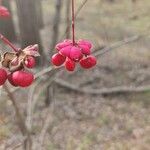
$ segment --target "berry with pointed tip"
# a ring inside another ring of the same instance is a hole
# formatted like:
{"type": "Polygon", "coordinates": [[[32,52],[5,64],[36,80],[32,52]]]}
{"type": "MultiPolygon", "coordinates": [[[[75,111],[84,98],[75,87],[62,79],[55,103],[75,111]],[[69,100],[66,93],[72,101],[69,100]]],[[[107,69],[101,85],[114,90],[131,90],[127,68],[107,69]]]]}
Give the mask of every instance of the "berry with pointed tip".
{"type": "Polygon", "coordinates": [[[69,71],[74,71],[75,69],[75,62],[72,60],[68,58],[67,59],[65,63],[65,68],[69,71]]]}
{"type": "Polygon", "coordinates": [[[70,57],[70,54],[72,46],[67,46],[63,48],[58,52],[62,55],[68,57],[70,57]]]}
{"type": "Polygon", "coordinates": [[[92,56],[89,56],[85,58],[80,61],[81,68],[82,67],[86,69],[88,69],[94,67],[97,63],[96,57],[92,56]]]}
{"type": "Polygon", "coordinates": [[[7,77],[10,84],[16,87],[19,85],[15,84],[12,78],[12,73],[10,73],[7,77]]]}
{"type": "Polygon", "coordinates": [[[27,56],[26,60],[25,58],[25,62],[24,62],[26,67],[29,68],[34,68],[36,64],[35,58],[31,56],[27,56]]]}
{"type": "Polygon", "coordinates": [[[86,40],[82,40],[82,39],[78,41],[77,44],[80,45],[87,45],[89,48],[90,50],[92,47],[92,46],[91,42],[90,42],[86,40]]]}
{"type": "Polygon", "coordinates": [[[66,57],[58,53],[57,53],[53,55],[51,60],[53,64],[53,65],[58,66],[60,66],[65,62],[66,58],[66,57]]]}
{"type": "Polygon", "coordinates": [[[4,84],[6,82],[7,78],[7,74],[6,70],[5,70],[1,68],[0,71],[0,86],[4,84]]]}
{"type": "Polygon", "coordinates": [[[74,61],[78,61],[83,57],[83,53],[82,55],[80,48],[74,46],[71,48],[70,55],[70,59],[72,59],[74,61]]]}
{"type": "Polygon", "coordinates": [[[66,41],[59,43],[54,47],[59,51],[63,48],[68,46],[71,45],[71,44],[70,40],[66,40],[66,41]]]}
{"type": "Polygon", "coordinates": [[[25,71],[21,70],[19,71],[13,72],[12,75],[12,79],[14,83],[15,84],[21,87],[27,87],[31,85],[34,80],[34,77],[32,73],[25,71]]]}
{"type": "Polygon", "coordinates": [[[78,45],[81,49],[82,54],[86,55],[90,55],[91,54],[91,50],[90,50],[89,46],[82,44],[78,44],[78,45]]]}

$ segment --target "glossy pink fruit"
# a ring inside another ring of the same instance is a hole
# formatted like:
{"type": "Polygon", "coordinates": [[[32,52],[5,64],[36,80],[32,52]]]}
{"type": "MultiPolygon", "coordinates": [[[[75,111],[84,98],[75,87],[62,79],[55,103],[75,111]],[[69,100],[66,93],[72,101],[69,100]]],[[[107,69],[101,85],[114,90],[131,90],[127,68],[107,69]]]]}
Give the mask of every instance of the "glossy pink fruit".
{"type": "Polygon", "coordinates": [[[51,60],[53,64],[53,65],[58,66],[60,66],[65,62],[66,58],[66,57],[58,53],[56,55],[55,53],[52,57],[52,60],[51,60]]]}
{"type": "Polygon", "coordinates": [[[69,71],[74,71],[75,67],[75,62],[68,58],[65,63],[65,68],[69,71]]]}
{"type": "Polygon", "coordinates": [[[55,46],[55,50],[56,48],[59,52],[62,48],[69,46],[71,44],[70,40],[66,40],[66,41],[59,43],[55,46]]]}
{"type": "Polygon", "coordinates": [[[7,8],[3,6],[0,6],[0,17],[4,17],[3,18],[11,16],[10,15],[10,14],[7,8]]]}
{"type": "Polygon", "coordinates": [[[7,74],[6,70],[5,70],[1,68],[0,71],[0,86],[4,84],[6,82],[7,78],[7,74]]]}
{"type": "Polygon", "coordinates": [[[74,46],[71,48],[70,55],[70,59],[74,60],[75,61],[79,61],[83,56],[81,51],[80,48],[74,46]]]}
{"type": "Polygon", "coordinates": [[[31,68],[35,67],[36,63],[35,58],[31,56],[28,56],[25,61],[25,65],[27,68],[31,68]]]}
{"type": "Polygon", "coordinates": [[[91,50],[90,49],[87,45],[80,44],[78,45],[81,49],[82,54],[86,55],[90,55],[91,54],[91,50]]]}
{"type": "Polygon", "coordinates": [[[78,41],[77,44],[81,45],[85,45],[89,47],[91,50],[92,46],[91,42],[90,42],[86,40],[82,40],[82,39],[78,41]]]}
{"type": "Polygon", "coordinates": [[[72,46],[67,46],[63,48],[58,52],[61,54],[66,57],[70,57],[70,54],[72,46]]]}
{"type": "Polygon", "coordinates": [[[12,74],[11,72],[8,76],[8,80],[10,84],[16,87],[19,85],[15,84],[12,78],[12,74]]]}
{"type": "Polygon", "coordinates": [[[80,61],[81,68],[82,67],[86,69],[88,69],[94,67],[97,63],[96,57],[92,56],[89,56],[85,58],[80,61]]]}
{"type": "Polygon", "coordinates": [[[14,84],[22,87],[27,87],[31,85],[34,80],[34,77],[32,73],[25,71],[24,71],[20,70],[22,71],[17,71],[13,73],[12,74],[12,79],[14,84]]]}

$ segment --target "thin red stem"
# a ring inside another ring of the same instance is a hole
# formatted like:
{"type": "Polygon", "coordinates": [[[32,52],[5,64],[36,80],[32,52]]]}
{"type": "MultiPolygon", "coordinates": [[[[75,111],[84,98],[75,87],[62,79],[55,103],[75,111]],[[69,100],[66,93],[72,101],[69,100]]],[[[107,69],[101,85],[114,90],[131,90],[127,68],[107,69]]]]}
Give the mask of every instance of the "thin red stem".
{"type": "Polygon", "coordinates": [[[16,52],[18,52],[19,49],[14,46],[9,40],[0,33],[0,38],[3,42],[9,46],[16,52]]]}
{"type": "Polygon", "coordinates": [[[73,46],[75,43],[75,13],[74,4],[74,0],[72,0],[72,36],[73,46]]]}

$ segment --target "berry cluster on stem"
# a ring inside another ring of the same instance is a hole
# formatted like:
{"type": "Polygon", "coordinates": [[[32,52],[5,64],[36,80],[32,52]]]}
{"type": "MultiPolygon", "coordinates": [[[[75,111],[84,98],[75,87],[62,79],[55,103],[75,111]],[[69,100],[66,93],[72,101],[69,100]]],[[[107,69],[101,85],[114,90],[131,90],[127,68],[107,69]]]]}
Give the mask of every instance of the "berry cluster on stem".
{"type": "Polygon", "coordinates": [[[75,38],[75,17],[74,0],[72,0],[72,40],[68,40],[68,39],[63,41],[63,42],[57,44],[55,48],[58,52],[52,56],[52,63],[56,66],[60,66],[64,64],[66,69],[69,71],[74,71],[76,66],[76,63],[79,62],[81,67],[85,69],[89,69],[93,67],[97,64],[97,61],[95,57],[91,55],[91,50],[92,46],[91,42],[90,42],[86,40],[80,40],[76,41],[75,38]]]}
{"type": "Polygon", "coordinates": [[[11,47],[14,52],[5,52],[1,57],[0,66],[1,64],[0,73],[0,86],[4,84],[5,84],[6,80],[8,80],[10,84],[14,86],[27,87],[31,85],[34,80],[34,75],[26,69],[29,69],[34,68],[36,64],[35,59],[35,57],[39,56],[38,50],[38,46],[37,44],[33,45],[31,45],[22,50],[17,48],[5,37],[1,34],[0,35],[0,39],[6,44],[11,47]]]}

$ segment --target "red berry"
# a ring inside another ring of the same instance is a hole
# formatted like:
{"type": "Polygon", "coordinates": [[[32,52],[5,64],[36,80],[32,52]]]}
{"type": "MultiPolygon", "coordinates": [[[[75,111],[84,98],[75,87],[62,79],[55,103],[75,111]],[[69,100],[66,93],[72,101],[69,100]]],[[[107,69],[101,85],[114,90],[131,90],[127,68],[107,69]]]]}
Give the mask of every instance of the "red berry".
{"type": "Polygon", "coordinates": [[[0,69],[0,86],[4,84],[6,82],[7,78],[7,73],[4,69],[0,69]]]}
{"type": "Polygon", "coordinates": [[[12,78],[12,74],[11,72],[8,76],[8,80],[10,84],[16,87],[19,85],[15,84],[12,78]]]}
{"type": "Polygon", "coordinates": [[[70,54],[72,46],[67,46],[63,48],[58,52],[63,55],[63,56],[70,57],[70,54]]]}
{"type": "Polygon", "coordinates": [[[79,61],[82,57],[83,56],[80,49],[77,47],[73,46],[71,49],[70,54],[70,58],[75,61],[79,61]]]}
{"type": "Polygon", "coordinates": [[[77,42],[79,45],[87,45],[89,48],[90,50],[92,47],[92,46],[91,42],[90,42],[86,40],[82,40],[82,39],[77,42]]]}
{"type": "Polygon", "coordinates": [[[97,63],[96,57],[92,56],[89,56],[85,58],[80,61],[81,68],[82,67],[86,69],[88,69],[94,67],[97,63]]]}
{"type": "Polygon", "coordinates": [[[66,58],[66,57],[58,53],[56,55],[55,53],[52,57],[52,60],[51,60],[54,65],[56,66],[60,66],[65,62],[66,58]]]}
{"type": "Polygon", "coordinates": [[[75,62],[72,60],[68,58],[65,63],[65,68],[69,71],[74,71],[75,67],[75,62]]]}
{"type": "Polygon", "coordinates": [[[65,47],[70,46],[68,45],[72,45],[71,44],[70,40],[65,40],[64,42],[58,43],[55,47],[55,49],[59,50],[58,51],[65,47]]]}
{"type": "Polygon", "coordinates": [[[14,83],[14,84],[22,87],[27,87],[31,85],[34,79],[34,77],[32,73],[25,71],[17,71],[13,73],[12,74],[12,79],[14,83]]]}
{"type": "Polygon", "coordinates": [[[91,54],[91,50],[90,49],[87,45],[79,44],[78,46],[81,48],[82,54],[86,55],[90,55],[91,54]]]}
{"type": "Polygon", "coordinates": [[[10,14],[7,8],[3,6],[0,6],[0,17],[5,17],[3,18],[8,17],[10,16],[10,14]]]}
{"type": "Polygon", "coordinates": [[[25,65],[27,68],[31,68],[35,67],[36,63],[35,58],[31,56],[27,56],[27,58],[25,60],[25,65]]]}

